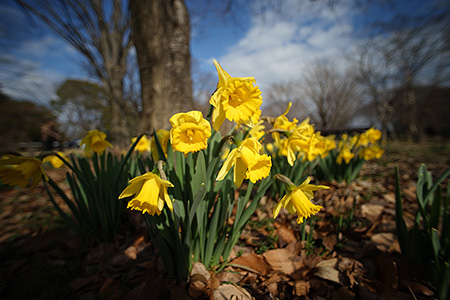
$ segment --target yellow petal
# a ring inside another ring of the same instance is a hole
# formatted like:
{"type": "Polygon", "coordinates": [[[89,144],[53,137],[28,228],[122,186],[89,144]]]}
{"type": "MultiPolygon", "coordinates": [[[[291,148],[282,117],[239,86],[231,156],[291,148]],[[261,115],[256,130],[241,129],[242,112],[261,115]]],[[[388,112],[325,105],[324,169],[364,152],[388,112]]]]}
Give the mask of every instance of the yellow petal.
{"type": "Polygon", "coordinates": [[[244,162],[240,159],[236,159],[236,162],[234,166],[234,182],[236,187],[239,188],[241,185],[245,177],[247,169],[247,167],[244,162]]]}
{"type": "Polygon", "coordinates": [[[138,193],[141,189],[144,182],[145,181],[140,181],[142,182],[136,182],[127,186],[122,192],[119,197],[119,199],[130,197],[138,193]]]}
{"type": "Polygon", "coordinates": [[[260,180],[268,176],[269,176],[272,163],[270,157],[266,155],[260,155],[258,159],[257,163],[251,166],[246,173],[246,176],[251,182],[256,183],[256,181],[260,180]]]}
{"type": "Polygon", "coordinates": [[[219,181],[224,179],[226,175],[234,164],[235,164],[236,158],[237,149],[234,149],[230,151],[227,158],[223,164],[217,176],[216,181],[219,181]]]}

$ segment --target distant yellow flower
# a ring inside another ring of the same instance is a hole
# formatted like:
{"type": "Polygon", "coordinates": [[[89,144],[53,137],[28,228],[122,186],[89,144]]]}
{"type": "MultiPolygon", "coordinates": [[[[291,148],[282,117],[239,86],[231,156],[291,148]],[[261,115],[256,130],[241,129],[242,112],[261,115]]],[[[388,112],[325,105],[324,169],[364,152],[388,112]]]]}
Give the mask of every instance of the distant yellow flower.
{"type": "MultiPolygon", "coordinates": [[[[51,164],[53,168],[59,168],[63,166],[64,164],[64,163],[58,156],[54,155],[50,155],[45,157],[44,157],[43,161],[44,163],[47,162],[51,164]]],[[[63,152],[57,152],[61,157],[65,158],[63,152]]]]}
{"type": "Polygon", "coordinates": [[[341,166],[343,159],[347,165],[350,161],[355,155],[355,154],[351,152],[351,150],[347,147],[345,146],[341,149],[340,149],[339,153],[336,159],[336,162],[341,166]]]}
{"type": "Polygon", "coordinates": [[[329,151],[330,151],[336,148],[336,144],[334,138],[334,136],[328,136],[326,137],[321,135],[320,132],[316,132],[315,135],[316,141],[314,154],[323,158],[328,155],[329,151]]]}
{"type": "Polygon", "coordinates": [[[265,132],[264,133],[265,126],[261,124],[263,124],[263,120],[261,120],[252,126],[252,127],[249,132],[250,137],[256,137],[258,141],[259,140],[264,136],[265,132]]]}
{"type": "MultiPolygon", "coordinates": [[[[167,158],[167,147],[170,135],[169,131],[162,129],[160,129],[156,131],[156,135],[164,153],[167,158]]],[[[155,136],[153,136],[151,140],[151,146],[150,144],[152,156],[154,162],[158,161],[160,158],[159,159],[159,154],[157,149],[155,136]]]]}
{"type": "Polygon", "coordinates": [[[359,151],[359,155],[365,160],[379,159],[383,155],[384,151],[383,149],[376,145],[372,145],[372,146],[365,147],[363,148],[359,151]]]}
{"type": "Polygon", "coordinates": [[[291,103],[290,101],[284,113],[276,118],[274,123],[273,126],[274,129],[279,129],[289,131],[291,131],[295,129],[297,125],[296,125],[298,121],[295,117],[293,121],[289,121],[289,120],[286,115],[288,114],[292,105],[292,101],[291,103]]]}
{"type": "Polygon", "coordinates": [[[177,113],[170,118],[170,122],[172,126],[170,133],[170,139],[173,149],[177,151],[182,152],[186,155],[190,152],[196,152],[207,148],[207,140],[211,134],[211,127],[208,121],[204,119],[202,113],[199,111],[191,111],[186,113],[177,113]]]}
{"type": "Polygon", "coordinates": [[[151,215],[155,214],[160,215],[165,203],[172,212],[173,208],[172,202],[168,194],[167,189],[169,187],[173,187],[172,183],[166,180],[161,179],[159,176],[151,172],[149,172],[130,180],[129,184],[120,195],[119,199],[133,196],[132,200],[128,204],[127,208],[142,211],[143,214],[147,212],[151,215]]]}
{"type": "Polygon", "coordinates": [[[373,144],[380,140],[382,136],[382,134],[380,130],[373,128],[369,128],[364,134],[367,138],[369,143],[373,144]]]}
{"type": "Polygon", "coordinates": [[[309,159],[315,154],[313,153],[316,140],[313,126],[309,123],[309,119],[306,119],[293,130],[290,134],[288,138],[286,146],[288,162],[292,167],[296,159],[296,152],[303,152],[309,159]]]}
{"type": "Polygon", "coordinates": [[[98,153],[103,153],[107,147],[113,147],[111,143],[106,140],[106,134],[100,131],[96,130],[90,130],[88,134],[82,139],[80,144],[85,146],[85,154],[89,154],[92,151],[98,153]]]}
{"type": "Polygon", "coordinates": [[[10,155],[5,155],[0,161],[0,180],[5,184],[12,186],[19,186],[25,188],[28,184],[32,177],[32,184],[30,188],[34,189],[44,175],[45,180],[49,180],[46,174],[45,174],[41,165],[41,160],[35,158],[10,155]]]}
{"type": "MultiPolygon", "coordinates": [[[[290,110],[291,106],[292,106],[292,102],[289,102],[289,103],[284,113],[276,118],[273,124],[273,129],[281,130],[290,132],[296,128],[298,120],[295,117],[291,122],[286,116],[290,110]]],[[[273,132],[272,136],[276,143],[280,143],[280,133],[278,132],[273,132]]]]}
{"type": "Polygon", "coordinates": [[[297,223],[302,223],[304,219],[308,217],[317,213],[323,206],[318,205],[314,205],[310,200],[314,198],[313,192],[320,189],[329,189],[329,187],[320,185],[313,185],[309,184],[311,178],[307,178],[301,185],[292,188],[281,200],[276,206],[273,212],[273,217],[276,218],[280,212],[281,208],[285,208],[292,214],[297,213],[297,223]]]}
{"type": "Polygon", "coordinates": [[[271,154],[272,154],[274,150],[274,146],[273,143],[267,143],[265,146],[268,153],[271,154]]]}
{"type": "Polygon", "coordinates": [[[241,123],[249,122],[256,123],[261,115],[260,107],[262,103],[262,99],[261,92],[257,86],[254,86],[255,81],[254,77],[231,77],[220,65],[215,59],[214,63],[218,73],[219,80],[216,90],[210,99],[210,103],[214,108],[212,121],[214,129],[218,132],[225,119],[236,122],[239,127],[241,123]]]}
{"type": "Polygon", "coordinates": [[[219,172],[216,180],[223,180],[233,165],[234,167],[234,182],[237,188],[240,186],[245,178],[254,183],[268,176],[272,165],[270,157],[265,154],[258,154],[263,146],[258,142],[256,138],[247,138],[238,147],[230,151],[227,158],[219,172]]]}
{"type": "MultiPolygon", "coordinates": [[[[143,135],[137,144],[134,149],[135,150],[142,154],[142,153],[151,151],[150,150],[150,141],[147,137],[146,135],[143,135]]],[[[132,145],[135,141],[136,141],[137,137],[133,137],[131,140],[132,145]]]]}

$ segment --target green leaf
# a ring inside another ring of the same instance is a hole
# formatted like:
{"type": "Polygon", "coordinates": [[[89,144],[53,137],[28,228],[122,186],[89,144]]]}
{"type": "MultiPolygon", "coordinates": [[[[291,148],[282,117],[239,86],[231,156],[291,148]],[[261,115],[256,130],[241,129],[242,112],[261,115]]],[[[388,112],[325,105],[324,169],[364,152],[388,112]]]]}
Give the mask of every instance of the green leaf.
{"type": "Polygon", "coordinates": [[[442,199],[441,195],[442,191],[440,185],[438,185],[433,197],[429,198],[431,203],[430,217],[429,222],[430,220],[430,229],[433,228],[438,228],[441,214],[441,203],[442,199]]]}
{"type": "Polygon", "coordinates": [[[196,212],[199,205],[203,200],[206,194],[206,189],[205,184],[202,184],[199,189],[196,195],[195,196],[189,211],[189,225],[191,224],[196,212]]]}

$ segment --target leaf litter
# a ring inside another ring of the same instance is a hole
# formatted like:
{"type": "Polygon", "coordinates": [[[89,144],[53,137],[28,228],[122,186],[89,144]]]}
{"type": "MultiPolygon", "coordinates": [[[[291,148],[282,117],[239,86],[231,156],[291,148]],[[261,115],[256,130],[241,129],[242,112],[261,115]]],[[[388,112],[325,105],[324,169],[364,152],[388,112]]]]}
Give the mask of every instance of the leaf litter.
{"type": "MultiPolygon", "coordinates": [[[[275,199],[265,199],[265,205],[258,209],[240,239],[240,244],[233,249],[230,262],[219,272],[208,270],[200,263],[196,263],[187,282],[177,282],[165,274],[164,265],[151,246],[141,215],[135,212],[127,212],[125,232],[112,243],[93,242],[88,245],[66,230],[47,198],[41,185],[32,194],[25,190],[11,189],[0,189],[0,249],[3,259],[0,263],[0,298],[17,299],[36,298],[97,299],[318,299],[433,299],[434,295],[423,269],[402,257],[395,234],[394,167],[399,165],[406,223],[412,224],[415,209],[415,183],[420,163],[425,162],[433,175],[438,176],[450,163],[449,157],[422,156],[416,159],[405,156],[404,149],[392,147],[380,161],[367,162],[358,179],[350,184],[331,182],[322,183],[330,186],[329,190],[318,191],[314,200],[324,207],[319,213],[313,230],[306,225],[306,233],[312,232],[312,242],[302,241],[301,227],[295,223],[295,217],[283,212],[273,222],[272,213],[275,199]],[[345,221],[339,233],[336,226],[341,215],[345,221]],[[350,214],[354,206],[354,213],[350,221],[350,214]]],[[[63,183],[65,173],[54,169],[52,177],[63,183]]]]}

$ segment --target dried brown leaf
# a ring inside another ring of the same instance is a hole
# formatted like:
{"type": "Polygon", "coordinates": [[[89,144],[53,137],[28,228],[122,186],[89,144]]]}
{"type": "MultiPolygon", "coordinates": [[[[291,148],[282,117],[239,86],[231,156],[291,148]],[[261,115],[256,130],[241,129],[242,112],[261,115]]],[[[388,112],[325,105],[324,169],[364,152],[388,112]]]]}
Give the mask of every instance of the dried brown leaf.
{"type": "Polygon", "coordinates": [[[266,260],[271,267],[276,271],[281,272],[286,274],[290,274],[298,270],[304,265],[303,260],[300,256],[294,256],[292,252],[289,249],[283,248],[281,249],[276,249],[267,251],[263,255],[266,260]]]}
{"type": "Polygon", "coordinates": [[[323,279],[329,280],[337,283],[341,283],[341,281],[339,277],[339,272],[335,267],[337,262],[337,258],[333,258],[328,260],[324,260],[318,263],[314,269],[314,275],[323,279]]]}
{"type": "Polygon", "coordinates": [[[307,296],[310,286],[309,281],[297,280],[294,284],[294,292],[296,296],[307,296]]]}
{"type": "Polygon", "coordinates": [[[248,291],[244,289],[239,286],[232,284],[224,284],[215,289],[213,295],[215,300],[253,300],[253,298],[249,293],[248,291]]]}
{"type": "Polygon", "coordinates": [[[237,267],[245,267],[245,270],[253,272],[259,273],[264,276],[271,272],[271,266],[267,264],[263,257],[260,255],[253,253],[241,256],[237,258],[232,261],[232,265],[236,266],[237,267]]]}
{"type": "Polygon", "coordinates": [[[204,265],[200,262],[196,262],[193,266],[190,274],[188,291],[190,296],[195,297],[200,297],[204,295],[212,296],[213,290],[217,288],[220,284],[219,280],[216,277],[214,273],[208,271],[204,265]]]}
{"type": "Polygon", "coordinates": [[[287,226],[283,224],[275,223],[275,227],[277,228],[278,237],[279,237],[280,244],[284,244],[284,245],[292,243],[297,241],[297,239],[292,228],[287,226]]]}
{"type": "Polygon", "coordinates": [[[361,212],[362,216],[368,219],[372,222],[374,222],[377,220],[378,220],[384,209],[384,206],[377,204],[372,204],[368,203],[370,204],[363,204],[361,207],[361,212]]]}
{"type": "Polygon", "coordinates": [[[393,245],[395,238],[393,233],[388,232],[384,232],[382,233],[378,233],[371,236],[371,241],[375,243],[377,247],[378,250],[383,251],[387,251],[391,249],[393,245]]]}
{"type": "Polygon", "coordinates": [[[337,242],[337,236],[336,234],[333,234],[323,237],[322,242],[323,246],[330,252],[333,251],[335,246],[336,246],[337,242]]]}

